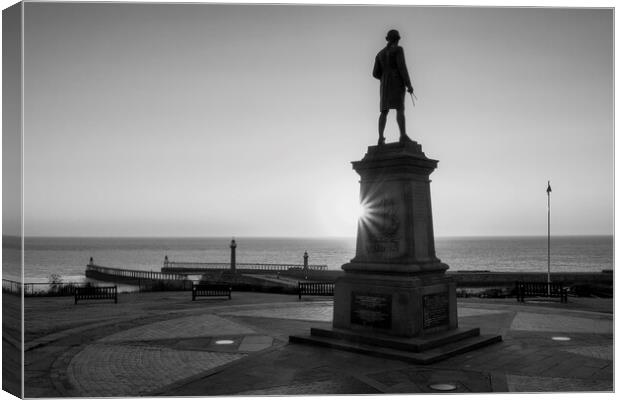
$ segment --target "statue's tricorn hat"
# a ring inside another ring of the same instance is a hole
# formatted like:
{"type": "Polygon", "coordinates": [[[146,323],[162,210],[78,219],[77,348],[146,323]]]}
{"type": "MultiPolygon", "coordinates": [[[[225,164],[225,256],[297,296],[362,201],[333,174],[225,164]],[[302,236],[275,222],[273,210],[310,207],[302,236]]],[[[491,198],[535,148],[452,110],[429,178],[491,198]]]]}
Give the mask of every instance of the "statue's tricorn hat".
{"type": "Polygon", "coordinates": [[[391,30],[387,33],[386,40],[391,42],[392,41],[399,40],[400,38],[399,32],[396,30],[391,30]]]}

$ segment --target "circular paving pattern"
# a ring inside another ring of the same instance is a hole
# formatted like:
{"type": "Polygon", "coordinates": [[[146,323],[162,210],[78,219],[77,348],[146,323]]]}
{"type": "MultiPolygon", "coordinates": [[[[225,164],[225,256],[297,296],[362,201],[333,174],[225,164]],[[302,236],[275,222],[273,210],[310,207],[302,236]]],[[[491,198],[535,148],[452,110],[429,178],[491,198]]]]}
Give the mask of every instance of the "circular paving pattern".
{"type": "Polygon", "coordinates": [[[257,351],[270,346],[272,341],[270,337],[254,335],[256,331],[216,315],[206,314],[169,320],[149,324],[125,330],[105,337],[86,347],[72,358],[67,369],[67,375],[69,382],[80,396],[89,397],[146,395],[173,383],[200,374],[242,358],[252,351],[257,351]],[[228,345],[217,351],[201,344],[212,337],[221,335],[237,336],[240,340],[220,339],[213,341],[217,345],[228,345]],[[177,345],[182,342],[189,342],[190,350],[177,345]]]}

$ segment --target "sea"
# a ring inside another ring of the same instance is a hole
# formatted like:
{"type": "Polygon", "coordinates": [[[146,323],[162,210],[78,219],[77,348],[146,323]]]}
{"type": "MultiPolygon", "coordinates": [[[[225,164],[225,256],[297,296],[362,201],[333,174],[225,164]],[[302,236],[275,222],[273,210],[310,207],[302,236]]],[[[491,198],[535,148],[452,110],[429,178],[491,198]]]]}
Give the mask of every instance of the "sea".
{"type": "MultiPolygon", "coordinates": [[[[64,282],[80,282],[84,280],[85,267],[91,256],[97,265],[112,267],[150,271],[160,271],[166,255],[170,261],[185,262],[216,262],[229,263],[231,237],[188,238],[133,238],[125,237],[113,238],[61,237],[25,237],[24,274],[25,282],[48,282],[52,274],[59,275],[64,282]]],[[[436,237],[435,244],[437,257],[449,265],[451,271],[471,271],[475,270],[547,272],[547,236],[536,237],[436,237]]],[[[309,264],[327,265],[329,269],[336,270],[355,256],[355,238],[273,238],[237,237],[236,259],[238,263],[266,263],[303,264],[303,255],[306,250],[309,256],[309,264]]],[[[613,269],[613,236],[564,236],[552,237],[550,249],[551,270],[559,272],[598,272],[605,269],[613,269]]],[[[2,279],[19,280],[20,274],[19,238],[3,237],[2,279]]]]}

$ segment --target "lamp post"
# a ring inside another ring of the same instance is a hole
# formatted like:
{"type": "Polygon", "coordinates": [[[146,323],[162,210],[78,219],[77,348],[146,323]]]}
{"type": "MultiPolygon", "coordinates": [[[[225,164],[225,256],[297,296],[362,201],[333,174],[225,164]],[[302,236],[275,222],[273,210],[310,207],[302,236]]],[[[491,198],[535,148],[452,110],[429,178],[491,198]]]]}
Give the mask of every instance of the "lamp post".
{"type": "Polygon", "coordinates": [[[547,282],[547,293],[549,297],[550,295],[550,286],[551,282],[550,271],[550,194],[551,192],[550,181],[548,181],[548,186],[546,192],[547,192],[548,200],[548,242],[547,240],[548,248],[548,261],[547,282]]]}

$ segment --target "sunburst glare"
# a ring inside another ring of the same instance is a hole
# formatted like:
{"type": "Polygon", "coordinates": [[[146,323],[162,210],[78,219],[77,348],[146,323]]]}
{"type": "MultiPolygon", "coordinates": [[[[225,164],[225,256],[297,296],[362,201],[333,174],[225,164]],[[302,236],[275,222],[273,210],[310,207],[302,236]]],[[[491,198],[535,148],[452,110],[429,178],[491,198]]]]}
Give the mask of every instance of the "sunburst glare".
{"type": "Polygon", "coordinates": [[[367,202],[363,201],[358,205],[357,214],[357,219],[358,221],[363,220],[368,218],[370,213],[369,210],[369,205],[367,202]]]}

